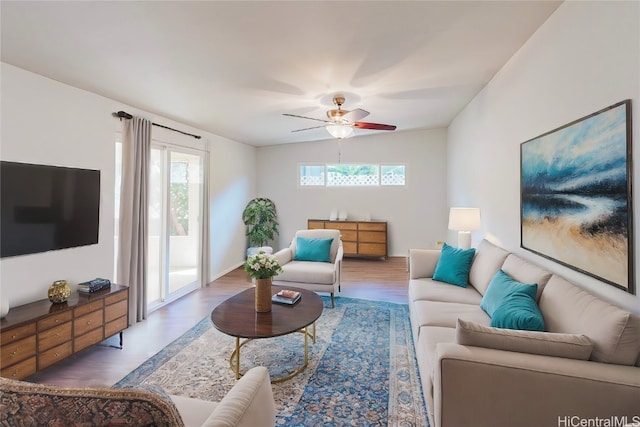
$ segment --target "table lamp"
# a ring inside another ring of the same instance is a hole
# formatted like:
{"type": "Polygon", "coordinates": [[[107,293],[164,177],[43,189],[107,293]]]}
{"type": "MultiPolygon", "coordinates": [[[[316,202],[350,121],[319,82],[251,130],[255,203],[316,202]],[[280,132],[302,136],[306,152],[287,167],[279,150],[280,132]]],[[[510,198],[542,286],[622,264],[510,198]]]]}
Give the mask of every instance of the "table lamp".
{"type": "Polygon", "coordinates": [[[458,231],[458,247],[462,249],[469,249],[471,245],[471,231],[480,229],[481,222],[480,221],[480,208],[450,208],[448,229],[458,231]]]}

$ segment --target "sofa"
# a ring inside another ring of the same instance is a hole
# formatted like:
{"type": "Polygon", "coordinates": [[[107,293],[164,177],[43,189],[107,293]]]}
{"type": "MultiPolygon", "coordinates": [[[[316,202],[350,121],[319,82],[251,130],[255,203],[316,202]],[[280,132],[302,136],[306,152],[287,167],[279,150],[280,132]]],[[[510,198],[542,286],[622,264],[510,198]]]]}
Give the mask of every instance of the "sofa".
{"type": "MultiPolygon", "coordinates": [[[[601,299],[559,276],[483,239],[473,254],[462,286],[443,281],[441,272],[435,280],[434,273],[445,271],[444,250],[411,249],[409,253],[409,312],[418,366],[431,427],[569,426],[576,425],[640,425],[640,319],[638,315],[601,299]],[[528,330],[492,326],[504,304],[496,308],[491,317],[483,308],[490,302],[489,296],[503,289],[504,278],[525,289],[534,307],[541,314],[544,330],[528,330]]],[[[450,261],[453,253],[462,250],[447,251],[446,260],[450,261]]]]}
{"type": "Polygon", "coordinates": [[[0,425],[5,426],[104,426],[137,426],[178,427],[182,426],[231,427],[235,426],[254,427],[275,425],[275,407],[269,374],[265,367],[253,367],[239,380],[220,402],[212,402],[188,397],[168,395],[158,388],[144,389],[122,388],[71,388],[39,384],[0,378],[0,425]]]}

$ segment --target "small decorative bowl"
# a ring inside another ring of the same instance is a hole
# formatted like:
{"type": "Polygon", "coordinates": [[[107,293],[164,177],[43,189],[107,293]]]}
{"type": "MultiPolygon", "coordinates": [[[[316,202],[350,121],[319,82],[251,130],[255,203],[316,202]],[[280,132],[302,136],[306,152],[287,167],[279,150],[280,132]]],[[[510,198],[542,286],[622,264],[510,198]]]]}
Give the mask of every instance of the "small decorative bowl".
{"type": "Polygon", "coordinates": [[[53,303],[61,303],[66,302],[71,293],[70,287],[65,280],[56,280],[49,288],[48,292],[48,296],[49,300],[53,303]]]}

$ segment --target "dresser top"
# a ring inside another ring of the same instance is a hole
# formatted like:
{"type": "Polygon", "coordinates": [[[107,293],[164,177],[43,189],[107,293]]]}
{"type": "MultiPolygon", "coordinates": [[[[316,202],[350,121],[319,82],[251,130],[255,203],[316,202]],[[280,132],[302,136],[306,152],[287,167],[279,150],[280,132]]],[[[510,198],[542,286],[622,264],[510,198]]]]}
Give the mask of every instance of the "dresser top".
{"type": "Polygon", "coordinates": [[[40,300],[16,307],[12,307],[6,317],[0,320],[0,330],[12,328],[27,323],[35,321],[50,315],[67,311],[79,306],[93,302],[98,300],[102,300],[108,296],[128,289],[127,286],[112,284],[111,288],[103,290],[90,294],[81,294],[78,292],[72,292],[67,301],[63,303],[53,303],[46,299],[40,300]]]}

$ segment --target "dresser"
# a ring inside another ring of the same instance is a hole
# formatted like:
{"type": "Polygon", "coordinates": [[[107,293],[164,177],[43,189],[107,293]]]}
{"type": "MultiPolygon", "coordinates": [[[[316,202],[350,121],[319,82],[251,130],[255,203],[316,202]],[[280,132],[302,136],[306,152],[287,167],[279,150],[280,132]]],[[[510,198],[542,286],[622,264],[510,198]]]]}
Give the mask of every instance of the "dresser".
{"type": "Polygon", "coordinates": [[[0,376],[15,379],[22,379],[92,345],[96,344],[113,335],[120,333],[120,348],[122,344],[122,331],[128,327],[128,286],[113,285],[108,289],[87,295],[73,292],[65,303],[53,304],[47,299],[12,308],[4,319],[0,319],[0,376]]]}
{"type": "Polygon", "coordinates": [[[387,257],[387,222],[383,221],[337,221],[317,219],[308,219],[308,229],[335,229],[340,230],[344,253],[345,257],[346,256],[387,257]]]}

